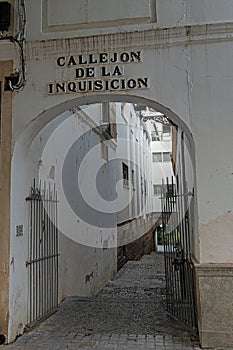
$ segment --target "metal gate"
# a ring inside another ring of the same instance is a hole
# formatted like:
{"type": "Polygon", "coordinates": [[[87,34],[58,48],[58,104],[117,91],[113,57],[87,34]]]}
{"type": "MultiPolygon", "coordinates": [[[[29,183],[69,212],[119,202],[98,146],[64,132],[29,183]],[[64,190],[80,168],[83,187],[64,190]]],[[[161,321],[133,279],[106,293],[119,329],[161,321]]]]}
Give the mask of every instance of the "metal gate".
{"type": "Polygon", "coordinates": [[[182,321],[193,329],[197,329],[197,319],[195,297],[195,284],[194,267],[192,261],[192,239],[191,235],[192,229],[193,205],[193,193],[178,193],[178,176],[175,178],[172,177],[170,184],[168,180],[162,186],[162,197],[161,195],[162,209],[163,235],[166,282],[166,297],[167,311],[178,319],[182,321]]]}
{"type": "Polygon", "coordinates": [[[57,206],[57,194],[55,188],[51,189],[49,185],[47,189],[46,184],[37,188],[35,180],[30,192],[30,196],[26,199],[29,203],[29,257],[25,264],[28,268],[29,286],[28,323],[29,325],[42,318],[54,310],[58,303],[58,259],[59,255],[58,250],[57,206]]]}

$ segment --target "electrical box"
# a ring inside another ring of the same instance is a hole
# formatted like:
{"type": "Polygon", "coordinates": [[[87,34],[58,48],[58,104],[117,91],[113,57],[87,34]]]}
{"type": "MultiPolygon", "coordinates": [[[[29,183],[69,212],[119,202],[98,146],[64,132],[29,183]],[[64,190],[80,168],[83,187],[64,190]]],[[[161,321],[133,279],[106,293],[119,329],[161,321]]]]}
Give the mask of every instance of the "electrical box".
{"type": "Polygon", "coordinates": [[[11,14],[11,4],[9,2],[5,1],[1,2],[0,3],[0,30],[1,32],[6,31],[8,31],[10,26],[11,14]]]}

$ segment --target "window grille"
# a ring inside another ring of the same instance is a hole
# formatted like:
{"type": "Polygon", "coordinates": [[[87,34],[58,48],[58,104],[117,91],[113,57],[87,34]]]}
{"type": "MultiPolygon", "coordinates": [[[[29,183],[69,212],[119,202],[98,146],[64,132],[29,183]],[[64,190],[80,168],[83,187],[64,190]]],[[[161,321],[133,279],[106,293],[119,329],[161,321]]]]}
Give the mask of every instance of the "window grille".
{"type": "Polygon", "coordinates": [[[122,170],[123,184],[124,186],[128,186],[129,184],[129,173],[128,166],[124,163],[122,163],[122,170]]]}

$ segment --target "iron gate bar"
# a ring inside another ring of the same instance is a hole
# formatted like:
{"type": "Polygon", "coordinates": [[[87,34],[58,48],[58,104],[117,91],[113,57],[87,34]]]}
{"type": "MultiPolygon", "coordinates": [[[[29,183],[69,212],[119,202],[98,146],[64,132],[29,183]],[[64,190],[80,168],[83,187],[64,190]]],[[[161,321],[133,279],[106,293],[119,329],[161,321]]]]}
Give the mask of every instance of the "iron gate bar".
{"type": "Polygon", "coordinates": [[[197,329],[197,323],[194,282],[195,283],[194,267],[191,259],[192,255],[191,246],[191,217],[193,208],[192,204],[193,198],[190,201],[190,206],[188,206],[187,197],[193,197],[193,192],[188,192],[184,194],[179,194],[179,179],[177,175],[175,183],[172,176],[170,184],[168,180],[162,182],[162,192],[161,197],[163,230],[164,254],[166,281],[166,297],[167,311],[194,329],[197,329]]]}
{"type": "Polygon", "coordinates": [[[58,265],[59,255],[57,219],[57,193],[55,187],[51,190],[50,184],[47,189],[45,182],[42,189],[41,182],[37,188],[35,179],[30,191],[30,196],[26,198],[26,201],[30,202],[29,209],[30,209],[29,222],[29,257],[26,262],[29,272],[29,297],[28,320],[29,325],[44,317],[52,311],[58,305],[58,265]]]}
{"type": "Polygon", "coordinates": [[[51,255],[36,259],[32,260],[27,260],[25,264],[26,264],[26,266],[30,265],[34,263],[48,259],[53,258],[56,256],[58,256],[61,254],[59,253],[51,255]]]}

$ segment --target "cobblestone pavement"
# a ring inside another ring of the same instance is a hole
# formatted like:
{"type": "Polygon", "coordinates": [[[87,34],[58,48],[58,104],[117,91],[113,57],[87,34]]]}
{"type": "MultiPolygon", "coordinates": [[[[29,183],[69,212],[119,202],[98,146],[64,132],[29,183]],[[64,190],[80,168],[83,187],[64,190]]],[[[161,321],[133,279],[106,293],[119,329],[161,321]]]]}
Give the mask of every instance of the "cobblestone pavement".
{"type": "Polygon", "coordinates": [[[165,350],[196,350],[200,349],[197,341],[192,333],[182,325],[168,316],[164,309],[165,297],[165,287],[163,258],[161,254],[152,253],[151,255],[146,255],[139,261],[129,261],[117,274],[114,279],[107,284],[97,297],[89,298],[72,297],[65,300],[54,314],[31,331],[26,333],[12,344],[1,347],[5,350],[46,350],[69,350],[80,349],[85,350],[89,349],[98,350],[144,350],[148,349],[165,350]]]}

